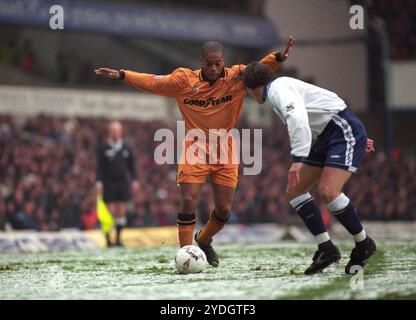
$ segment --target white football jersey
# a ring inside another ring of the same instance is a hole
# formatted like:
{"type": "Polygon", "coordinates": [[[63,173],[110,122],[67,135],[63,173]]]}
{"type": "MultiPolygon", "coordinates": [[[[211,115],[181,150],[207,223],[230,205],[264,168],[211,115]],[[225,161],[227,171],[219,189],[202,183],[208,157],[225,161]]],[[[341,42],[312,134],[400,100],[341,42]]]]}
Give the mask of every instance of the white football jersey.
{"type": "Polygon", "coordinates": [[[300,80],[288,77],[280,77],[271,82],[265,90],[267,95],[266,100],[272,107],[274,111],[281,119],[287,127],[290,139],[291,149],[291,155],[298,157],[308,157],[311,146],[312,140],[315,140],[319,134],[321,134],[334,115],[343,110],[347,107],[344,101],[336,94],[330,91],[302,81],[300,80]]]}

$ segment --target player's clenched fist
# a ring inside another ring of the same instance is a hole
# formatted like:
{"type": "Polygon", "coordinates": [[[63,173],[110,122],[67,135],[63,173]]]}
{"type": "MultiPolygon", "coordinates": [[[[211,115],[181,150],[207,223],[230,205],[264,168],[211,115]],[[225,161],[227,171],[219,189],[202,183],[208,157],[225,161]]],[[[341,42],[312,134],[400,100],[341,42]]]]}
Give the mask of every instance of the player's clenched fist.
{"type": "Polygon", "coordinates": [[[366,152],[366,153],[370,153],[375,152],[374,142],[375,141],[371,139],[367,139],[366,152]]]}
{"type": "Polygon", "coordinates": [[[120,72],[117,70],[106,68],[99,68],[95,70],[96,75],[97,75],[103,76],[111,79],[119,79],[120,77],[120,72]]]}

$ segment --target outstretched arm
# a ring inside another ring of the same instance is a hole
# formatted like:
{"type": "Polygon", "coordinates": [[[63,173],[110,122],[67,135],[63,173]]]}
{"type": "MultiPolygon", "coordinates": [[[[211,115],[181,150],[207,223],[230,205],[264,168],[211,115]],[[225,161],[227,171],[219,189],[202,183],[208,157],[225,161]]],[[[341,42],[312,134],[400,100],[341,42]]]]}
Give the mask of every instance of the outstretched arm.
{"type": "Polygon", "coordinates": [[[260,62],[267,65],[274,71],[278,70],[284,61],[288,58],[289,54],[293,47],[295,42],[295,38],[292,36],[290,36],[287,43],[286,47],[283,51],[275,52],[272,53],[263,58],[260,62]]]}
{"type": "Polygon", "coordinates": [[[124,80],[125,83],[139,89],[150,93],[167,96],[176,96],[178,92],[183,86],[185,79],[184,70],[181,68],[175,70],[172,74],[164,75],[157,75],[137,72],[126,70],[118,70],[106,68],[100,68],[95,70],[95,74],[111,79],[120,80],[124,80]]]}

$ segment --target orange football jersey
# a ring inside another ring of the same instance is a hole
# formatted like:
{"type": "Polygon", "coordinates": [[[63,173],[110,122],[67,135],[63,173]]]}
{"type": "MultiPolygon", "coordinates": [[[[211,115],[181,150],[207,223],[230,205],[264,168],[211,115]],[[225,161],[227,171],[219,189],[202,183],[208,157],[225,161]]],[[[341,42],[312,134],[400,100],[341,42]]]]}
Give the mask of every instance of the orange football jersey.
{"type": "MultiPolygon", "coordinates": [[[[225,67],[222,77],[212,84],[202,78],[201,70],[192,70],[185,68],[177,68],[173,73],[163,76],[129,71],[125,71],[125,83],[142,90],[150,93],[167,96],[174,97],[177,102],[184,119],[186,132],[193,128],[199,128],[204,130],[207,134],[209,129],[219,129],[223,128],[228,130],[234,128],[239,117],[243,104],[243,100],[246,93],[242,83],[243,82],[236,79],[239,74],[245,67],[245,65],[235,65],[230,68],[225,67]]],[[[275,70],[280,66],[281,62],[277,61],[274,52],[261,60],[261,62],[268,65],[275,70]]]]}
{"type": "MultiPolygon", "coordinates": [[[[225,67],[223,73],[213,84],[203,79],[201,69],[196,70],[192,70],[185,68],[179,68],[170,74],[166,75],[158,75],[142,73],[138,73],[133,71],[125,70],[125,83],[134,87],[150,93],[173,97],[175,98],[182,114],[185,124],[185,133],[192,129],[197,128],[202,129],[205,133],[208,139],[210,129],[225,129],[228,131],[236,127],[243,104],[246,91],[241,80],[238,79],[238,75],[245,69],[245,65],[235,65],[230,68],[225,67]]],[[[276,60],[276,53],[271,53],[260,61],[275,70],[283,63],[276,60]]]]}

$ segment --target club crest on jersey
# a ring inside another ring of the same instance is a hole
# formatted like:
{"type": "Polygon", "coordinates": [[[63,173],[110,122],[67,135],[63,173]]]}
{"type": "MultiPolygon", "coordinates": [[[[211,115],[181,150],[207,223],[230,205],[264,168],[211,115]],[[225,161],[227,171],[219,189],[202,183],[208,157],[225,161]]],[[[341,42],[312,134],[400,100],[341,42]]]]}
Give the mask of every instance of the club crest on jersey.
{"type": "Polygon", "coordinates": [[[194,87],[193,89],[192,87],[192,91],[196,93],[199,93],[200,89],[198,87],[194,87]]]}
{"type": "Polygon", "coordinates": [[[286,106],[286,110],[288,113],[294,110],[294,108],[295,108],[293,104],[289,104],[291,105],[286,106]]]}
{"type": "Polygon", "coordinates": [[[232,101],[232,95],[228,95],[217,99],[211,97],[205,100],[190,99],[188,98],[184,99],[184,104],[190,105],[192,106],[193,105],[203,107],[207,107],[211,105],[214,106],[227,102],[232,101]]]}

